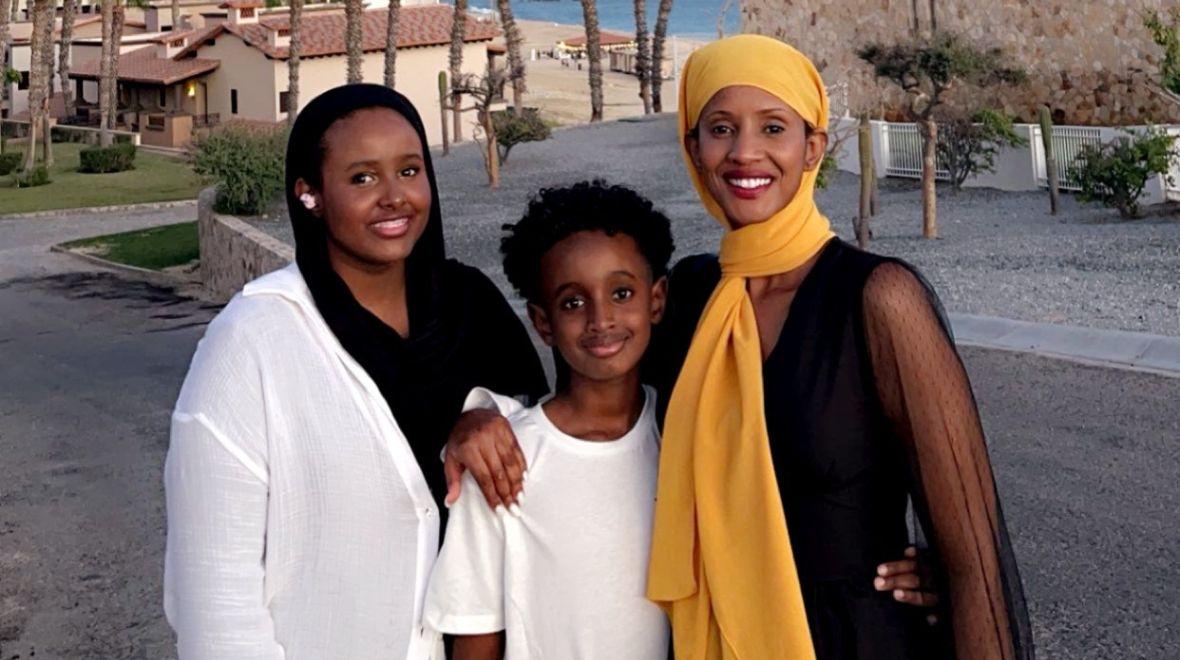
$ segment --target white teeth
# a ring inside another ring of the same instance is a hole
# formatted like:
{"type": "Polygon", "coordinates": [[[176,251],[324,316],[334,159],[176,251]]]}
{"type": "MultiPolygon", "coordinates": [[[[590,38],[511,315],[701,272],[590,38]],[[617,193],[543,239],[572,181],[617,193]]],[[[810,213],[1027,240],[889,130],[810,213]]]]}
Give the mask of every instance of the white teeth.
{"type": "Polygon", "coordinates": [[[406,225],[408,222],[408,218],[401,218],[397,219],[375,223],[376,227],[391,229],[395,228],[399,228],[406,225]]]}
{"type": "Polygon", "coordinates": [[[746,189],[755,189],[770,184],[772,179],[768,178],[744,178],[738,179],[729,179],[728,182],[733,185],[746,189]]]}

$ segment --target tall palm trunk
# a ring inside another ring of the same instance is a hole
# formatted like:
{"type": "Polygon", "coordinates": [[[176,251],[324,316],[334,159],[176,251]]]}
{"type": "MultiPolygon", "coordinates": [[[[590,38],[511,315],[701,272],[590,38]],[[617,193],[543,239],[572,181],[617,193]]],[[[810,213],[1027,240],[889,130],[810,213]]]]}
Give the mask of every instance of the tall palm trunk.
{"type": "Polygon", "coordinates": [[[302,24],[303,0],[290,0],[289,12],[290,32],[290,39],[288,65],[288,124],[293,126],[299,110],[299,88],[300,76],[299,72],[302,47],[302,24]]]}
{"type": "Polygon", "coordinates": [[[362,67],[363,51],[363,9],[362,0],[345,0],[346,27],[345,38],[347,57],[347,83],[358,83],[363,81],[362,67]]]}
{"type": "Polygon", "coordinates": [[[176,31],[180,29],[180,24],[181,20],[180,15],[180,0],[171,0],[171,22],[172,30],[176,31]]]}
{"type": "Polygon", "coordinates": [[[462,141],[462,95],[459,89],[461,81],[464,44],[465,40],[468,0],[454,0],[454,7],[449,58],[449,71],[452,87],[452,96],[451,105],[453,121],[453,142],[458,143],[462,141]]]}
{"type": "Polygon", "coordinates": [[[31,60],[34,66],[39,67],[44,77],[44,93],[40,100],[42,129],[41,137],[42,141],[42,157],[44,166],[51,167],[54,163],[52,144],[51,117],[51,101],[53,94],[54,64],[55,45],[54,36],[56,0],[49,0],[36,6],[36,11],[41,14],[40,27],[42,46],[38,59],[31,60]]]}
{"type": "Polygon", "coordinates": [[[651,52],[646,20],[646,0],[634,0],[634,9],[635,17],[637,50],[636,63],[640,86],[640,96],[643,102],[645,115],[652,112],[651,86],[652,67],[651,52]]]}
{"type": "Polygon", "coordinates": [[[111,51],[116,48],[114,41],[114,25],[115,3],[105,0],[101,5],[101,16],[102,20],[101,35],[101,45],[99,69],[99,86],[98,99],[100,118],[99,126],[100,130],[100,146],[109,146],[113,140],[110,132],[110,116],[112,112],[110,88],[115,82],[111,66],[111,51]]]}
{"type": "MultiPolygon", "coordinates": [[[[8,82],[5,74],[8,70],[7,56],[9,35],[10,12],[15,4],[15,0],[0,0],[0,116],[4,115],[3,111],[6,106],[8,93],[11,86],[8,82]]],[[[0,147],[3,139],[0,135],[0,147]]]]}
{"type": "Polygon", "coordinates": [[[501,23],[505,33],[509,76],[513,90],[513,106],[518,115],[523,112],[523,96],[526,90],[526,69],[522,55],[523,38],[515,19],[510,0],[497,0],[497,9],[500,14],[501,23]]]}
{"type": "Polygon", "coordinates": [[[111,62],[110,67],[111,83],[109,87],[110,100],[109,104],[111,111],[108,117],[111,129],[117,129],[118,121],[119,90],[118,83],[119,62],[121,54],[121,43],[125,22],[125,6],[115,1],[112,31],[112,48],[110,54],[111,62]]]}
{"type": "Polygon", "coordinates": [[[47,6],[52,8],[51,0],[36,0],[32,7],[32,31],[30,45],[30,81],[28,101],[30,120],[29,125],[28,144],[23,167],[26,172],[32,171],[36,165],[36,157],[38,132],[43,129],[46,90],[50,81],[46,79],[43,63],[43,52],[45,48],[52,48],[52,42],[47,43],[44,34],[43,23],[47,16],[43,8],[47,6]]]}
{"type": "Polygon", "coordinates": [[[603,117],[603,83],[602,58],[600,32],[597,13],[596,0],[581,0],[586,37],[586,48],[589,65],[589,82],[591,93],[591,122],[601,121],[603,117]]]}
{"type": "Polygon", "coordinates": [[[64,0],[60,38],[60,47],[58,67],[58,71],[65,109],[66,118],[76,116],[76,105],[70,78],[70,54],[72,46],[73,28],[77,12],[77,0],[64,0]]]}
{"type": "MultiPolygon", "coordinates": [[[[660,0],[655,27],[653,33],[651,73],[652,71],[651,88],[653,111],[657,113],[662,112],[662,89],[664,52],[668,23],[673,0],[660,0]]],[[[673,68],[677,64],[673,62],[673,68]]]]}
{"type": "Polygon", "coordinates": [[[395,88],[396,78],[396,68],[397,46],[401,0],[389,0],[387,19],[387,27],[384,66],[384,84],[391,89],[395,88]]]}

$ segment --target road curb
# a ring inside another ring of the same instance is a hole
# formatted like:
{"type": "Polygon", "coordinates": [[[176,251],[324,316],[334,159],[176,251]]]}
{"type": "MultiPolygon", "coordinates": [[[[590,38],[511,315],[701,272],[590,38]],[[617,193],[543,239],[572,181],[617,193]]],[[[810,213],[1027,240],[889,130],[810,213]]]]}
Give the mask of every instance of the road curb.
{"type": "Polygon", "coordinates": [[[174,288],[185,283],[181,279],[166,273],[110,261],[96,256],[74,251],[59,244],[50,247],[50,251],[68,255],[91,264],[132,276],[158,286],[174,288]]]}
{"type": "Polygon", "coordinates": [[[957,344],[1029,353],[1103,367],[1126,369],[1180,378],[1180,338],[1153,334],[1031,322],[987,316],[949,313],[957,344]]]}
{"type": "Polygon", "coordinates": [[[187,199],[150,203],[57,209],[53,210],[22,213],[6,214],[0,215],[0,220],[17,219],[27,219],[49,217],[55,217],[78,214],[129,211],[146,211],[170,209],[188,205],[196,206],[197,199],[187,199]]]}

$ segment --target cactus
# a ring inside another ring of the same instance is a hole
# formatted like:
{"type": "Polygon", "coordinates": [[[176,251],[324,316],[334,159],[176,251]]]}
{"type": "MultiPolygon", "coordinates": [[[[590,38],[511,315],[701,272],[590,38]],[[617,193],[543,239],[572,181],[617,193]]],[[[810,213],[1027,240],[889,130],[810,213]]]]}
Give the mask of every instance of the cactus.
{"type": "Polygon", "coordinates": [[[1039,110],[1039,120],[1044,151],[1050,197],[1051,215],[1056,215],[1058,210],[1059,194],[1059,185],[1056,159],[1054,155],[1052,142],[1053,126],[1050,110],[1047,105],[1042,105],[1039,110]]]}

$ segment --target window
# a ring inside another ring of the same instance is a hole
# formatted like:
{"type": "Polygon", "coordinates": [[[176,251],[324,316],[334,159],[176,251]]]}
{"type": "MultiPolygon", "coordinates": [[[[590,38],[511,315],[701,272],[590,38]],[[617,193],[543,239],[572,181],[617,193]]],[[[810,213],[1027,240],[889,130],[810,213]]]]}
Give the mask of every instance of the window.
{"type": "Polygon", "coordinates": [[[250,18],[254,17],[255,13],[254,8],[242,8],[240,11],[240,18],[250,18]]]}
{"type": "Polygon", "coordinates": [[[27,71],[23,71],[25,72],[20,72],[20,79],[18,83],[18,90],[28,90],[30,85],[30,80],[29,75],[31,74],[27,71]]]}
{"type": "Polygon", "coordinates": [[[234,89],[231,89],[231,114],[238,114],[238,90],[234,89]]]}
{"type": "Polygon", "coordinates": [[[279,112],[289,112],[290,104],[289,105],[290,97],[290,91],[279,92],[279,112]]]}
{"type": "Polygon", "coordinates": [[[166,88],[162,87],[159,90],[158,105],[161,109],[165,109],[167,106],[167,92],[166,88]]]}

